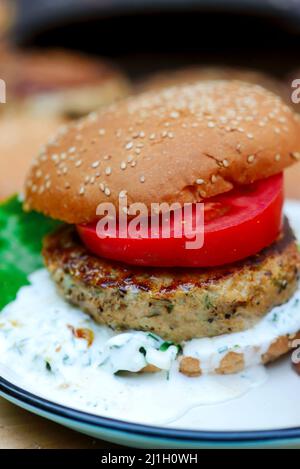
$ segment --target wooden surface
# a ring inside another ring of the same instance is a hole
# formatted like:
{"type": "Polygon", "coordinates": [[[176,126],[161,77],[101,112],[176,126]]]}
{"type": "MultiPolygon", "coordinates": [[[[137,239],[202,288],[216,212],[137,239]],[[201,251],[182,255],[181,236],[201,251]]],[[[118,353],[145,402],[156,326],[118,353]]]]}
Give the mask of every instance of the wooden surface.
{"type": "Polygon", "coordinates": [[[0,398],[0,449],[52,449],[56,448],[61,449],[70,449],[75,448],[81,449],[85,448],[90,449],[107,449],[115,447],[112,444],[100,441],[75,432],[25,411],[0,398]]]}
{"type": "MultiPolygon", "coordinates": [[[[97,440],[84,436],[41,418],[27,412],[11,404],[0,398],[0,449],[9,448],[86,448],[111,448],[114,446],[109,443],[97,440]]],[[[294,198],[300,198],[300,164],[286,171],[286,196],[294,198]]]]}

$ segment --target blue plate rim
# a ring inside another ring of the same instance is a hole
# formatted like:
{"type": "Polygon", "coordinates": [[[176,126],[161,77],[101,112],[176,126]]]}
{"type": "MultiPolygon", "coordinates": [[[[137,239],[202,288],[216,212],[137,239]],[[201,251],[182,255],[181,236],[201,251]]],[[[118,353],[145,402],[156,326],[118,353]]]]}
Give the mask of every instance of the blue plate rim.
{"type": "Polygon", "coordinates": [[[270,430],[244,431],[205,431],[170,428],[133,423],[107,417],[100,416],[83,411],[71,408],[48,400],[42,397],[36,395],[12,383],[0,376],[0,391],[4,394],[18,401],[44,412],[78,423],[102,428],[111,431],[127,432],[127,434],[136,435],[143,437],[160,438],[182,441],[228,443],[265,442],[296,439],[300,438],[300,427],[287,428],[270,430]]]}

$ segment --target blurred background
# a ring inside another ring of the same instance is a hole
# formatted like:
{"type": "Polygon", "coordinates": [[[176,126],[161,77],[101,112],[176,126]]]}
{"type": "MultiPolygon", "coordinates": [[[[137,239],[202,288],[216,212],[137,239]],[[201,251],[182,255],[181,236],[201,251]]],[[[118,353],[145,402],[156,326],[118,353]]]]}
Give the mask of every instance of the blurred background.
{"type": "MultiPolygon", "coordinates": [[[[37,153],[39,149],[59,127],[90,112],[132,94],[184,82],[221,78],[234,78],[261,84],[279,95],[299,112],[300,106],[291,103],[291,80],[300,77],[300,0],[64,0],[0,0],[0,78],[6,81],[6,104],[0,104],[0,200],[22,189],[22,183],[30,161],[37,153]]],[[[288,197],[299,195],[297,184],[300,173],[292,169],[287,172],[286,184],[288,197]]]]}

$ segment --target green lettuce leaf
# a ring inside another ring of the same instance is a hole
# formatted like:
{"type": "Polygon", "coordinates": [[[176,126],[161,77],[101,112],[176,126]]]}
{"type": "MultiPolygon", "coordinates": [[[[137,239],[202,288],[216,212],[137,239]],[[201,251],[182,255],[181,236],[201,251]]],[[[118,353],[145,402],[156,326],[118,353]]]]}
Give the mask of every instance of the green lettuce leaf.
{"type": "Polygon", "coordinates": [[[16,195],[0,205],[0,310],[11,301],[15,299],[17,293],[20,288],[28,283],[28,275],[44,265],[41,254],[42,240],[45,235],[55,229],[60,223],[35,212],[25,213],[22,208],[22,203],[16,195]]]}

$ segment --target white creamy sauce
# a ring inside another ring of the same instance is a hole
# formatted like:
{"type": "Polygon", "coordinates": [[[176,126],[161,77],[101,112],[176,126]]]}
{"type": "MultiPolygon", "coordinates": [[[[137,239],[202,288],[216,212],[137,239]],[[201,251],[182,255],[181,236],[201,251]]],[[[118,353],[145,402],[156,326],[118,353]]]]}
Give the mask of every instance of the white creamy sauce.
{"type": "Polygon", "coordinates": [[[217,368],[224,357],[229,352],[243,353],[244,357],[245,367],[249,367],[257,365],[261,363],[261,356],[266,353],[270,346],[278,337],[296,333],[300,330],[300,289],[299,289],[288,302],[281,306],[274,308],[253,327],[242,332],[235,333],[209,338],[194,339],[186,343],[183,349],[185,355],[198,358],[201,364],[201,369],[203,373],[208,373],[217,368]]]}
{"type": "Polygon", "coordinates": [[[227,401],[242,395],[265,381],[266,373],[263,367],[255,367],[234,376],[206,376],[194,379],[185,376],[178,372],[177,347],[171,346],[165,351],[157,351],[157,344],[163,344],[162,340],[143,332],[115,333],[106,327],[95,324],[89,317],[67,303],[56,292],[55,287],[46,270],[42,269],[30,276],[31,285],[21,288],[15,301],[9,304],[2,312],[0,318],[0,374],[33,392],[60,403],[97,414],[139,422],[158,424],[165,424],[173,421],[182,416],[188,410],[196,406],[227,401]],[[120,369],[136,371],[144,367],[149,362],[165,370],[158,373],[126,374],[117,375],[113,372],[120,369]],[[75,337],[73,330],[92,330],[94,337],[91,346],[85,338],[75,337]],[[142,346],[147,354],[139,352],[142,346]]]}
{"type": "Polygon", "coordinates": [[[99,415],[149,424],[169,424],[175,421],[197,406],[210,405],[232,400],[265,383],[269,372],[260,364],[260,357],[276,337],[300,331],[300,291],[286,304],[273,310],[253,328],[244,332],[231,334],[209,339],[195,339],[185,343],[183,347],[183,354],[199,358],[202,370],[207,373],[216,368],[228,351],[244,352],[247,370],[230,376],[206,375],[196,378],[189,378],[179,373],[177,357],[180,350],[176,345],[169,344],[153,334],[131,331],[124,333],[115,332],[107,327],[98,325],[78,309],[68,304],[56,293],[55,286],[46,270],[41,269],[30,276],[31,285],[21,288],[15,301],[6,306],[0,316],[0,375],[36,394],[65,405],[99,415]],[[115,373],[121,370],[136,372],[150,364],[162,369],[157,373],[115,373]]]}

